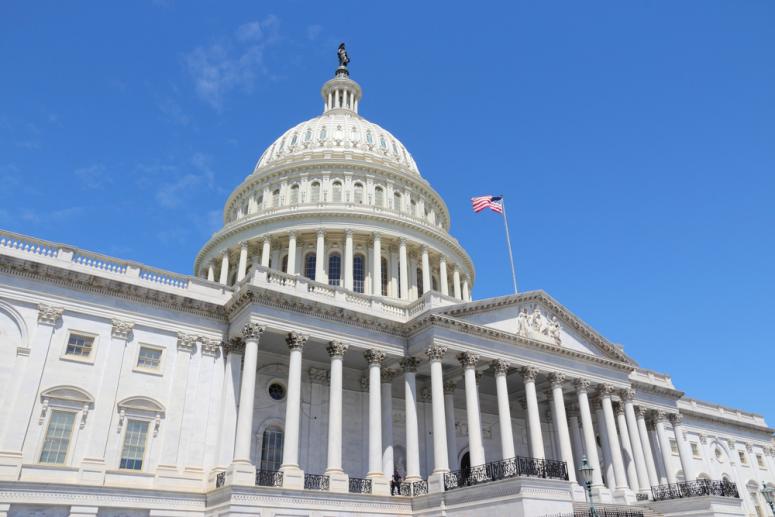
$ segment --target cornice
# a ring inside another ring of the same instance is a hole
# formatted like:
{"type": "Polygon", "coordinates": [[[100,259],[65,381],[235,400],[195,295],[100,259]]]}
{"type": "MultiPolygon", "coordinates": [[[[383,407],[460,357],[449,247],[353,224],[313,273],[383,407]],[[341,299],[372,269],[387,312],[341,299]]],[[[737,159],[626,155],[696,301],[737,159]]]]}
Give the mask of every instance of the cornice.
{"type": "Polygon", "coordinates": [[[455,305],[439,312],[454,316],[466,314],[473,314],[503,307],[513,306],[520,303],[540,301],[561,316],[567,324],[582,336],[597,346],[603,351],[616,357],[618,361],[633,366],[637,366],[636,362],[615,345],[606,339],[577,317],[573,313],[542,290],[537,290],[518,294],[486,299],[484,300],[455,305]]]}
{"type": "Polygon", "coordinates": [[[208,302],[176,294],[105,277],[58,267],[29,260],[25,260],[5,255],[0,255],[0,272],[19,277],[31,279],[98,295],[109,296],[168,310],[175,310],[213,319],[222,322],[226,322],[226,314],[222,305],[208,302]]]}

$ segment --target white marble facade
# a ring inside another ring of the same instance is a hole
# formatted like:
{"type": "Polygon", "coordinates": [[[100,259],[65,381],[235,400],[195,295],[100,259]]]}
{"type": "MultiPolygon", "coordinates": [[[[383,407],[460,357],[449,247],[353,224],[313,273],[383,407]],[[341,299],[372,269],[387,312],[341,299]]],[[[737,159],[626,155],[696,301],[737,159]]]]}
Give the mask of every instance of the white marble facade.
{"type": "MultiPolygon", "coordinates": [[[[255,169],[226,201],[224,224],[197,255],[193,277],[7,232],[0,235],[0,515],[198,516],[203,515],[493,515],[544,515],[568,511],[584,498],[576,469],[584,455],[596,469],[593,490],[597,502],[635,505],[657,485],[697,479],[728,480],[737,485],[742,501],[723,501],[730,515],[769,515],[760,493],[762,482],[775,486],[775,441],[762,416],[689,398],[665,374],[643,369],[620,347],[606,340],[547,294],[537,292],[473,301],[474,267],[467,253],[451,235],[447,205],[421,176],[409,152],[393,135],[358,115],[361,89],[342,68],[323,87],[324,114],[289,130],[264,152],[255,169]],[[517,456],[553,460],[569,466],[567,480],[520,477],[445,491],[445,473],[517,456]],[[421,482],[414,496],[390,496],[389,480],[395,470],[405,482],[421,482]],[[328,491],[304,488],[309,474],[327,475],[328,491]],[[282,471],[280,486],[256,486],[256,477],[282,471]],[[350,493],[350,481],[369,480],[371,494],[350,493]]],[[[659,511],[670,515],[671,501],[659,503],[659,511]]]]}

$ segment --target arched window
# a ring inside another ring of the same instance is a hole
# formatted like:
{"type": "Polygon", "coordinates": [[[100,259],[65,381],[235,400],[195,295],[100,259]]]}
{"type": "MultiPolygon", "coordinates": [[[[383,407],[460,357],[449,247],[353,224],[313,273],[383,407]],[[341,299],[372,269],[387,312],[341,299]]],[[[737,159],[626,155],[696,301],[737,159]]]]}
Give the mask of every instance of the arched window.
{"type": "Polygon", "coordinates": [[[332,186],[332,202],[338,203],[342,201],[342,183],[338,181],[335,181],[332,186]]]}
{"type": "Polygon", "coordinates": [[[282,267],[281,271],[285,273],[288,273],[288,255],[284,255],[282,259],[282,267]]]}
{"type": "Polygon", "coordinates": [[[262,438],[260,470],[269,471],[278,471],[282,463],[282,458],[284,438],[284,431],[278,426],[273,425],[265,429],[262,438]]]}
{"type": "Polygon", "coordinates": [[[378,207],[383,207],[384,205],[384,191],[382,187],[377,186],[375,189],[375,205],[378,207]]]}
{"type": "Polygon", "coordinates": [[[256,203],[257,210],[259,210],[263,209],[263,195],[259,195],[257,198],[256,203]]]}
{"type": "Polygon", "coordinates": [[[320,200],[320,183],[316,181],[311,184],[310,201],[310,202],[314,203],[318,203],[320,200]]]}
{"type": "Polygon", "coordinates": [[[381,260],[381,290],[382,296],[388,296],[388,280],[389,282],[388,273],[388,266],[387,259],[383,257],[381,260]]]}
{"type": "Polygon", "coordinates": [[[305,256],[304,273],[305,277],[311,280],[315,280],[316,262],[316,253],[310,253],[305,256]]]}
{"type": "Polygon", "coordinates": [[[280,204],[280,191],[279,189],[275,189],[272,194],[272,207],[275,208],[279,206],[280,204]]]}
{"type": "Polygon", "coordinates": [[[338,253],[333,253],[329,256],[328,267],[328,281],[329,285],[336,286],[341,286],[341,255],[338,253]]]}
{"type": "Polygon", "coordinates": [[[364,284],[365,270],[364,266],[365,260],[363,255],[358,254],[353,257],[353,289],[355,292],[362,293],[364,292],[364,284]]]}
{"type": "Polygon", "coordinates": [[[294,205],[298,203],[299,201],[299,185],[295,185],[291,186],[290,193],[290,204],[294,205]]]}
{"type": "Polygon", "coordinates": [[[394,192],[393,201],[393,206],[394,210],[399,211],[401,211],[402,207],[402,197],[400,193],[398,192],[394,192]]]}
{"type": "Polygon", "coordinates": [[[438,285],[438,279],[434,276],[432,276],[431,279],[431,287],[433,291],[437,291],[439,290],[438,285]]]}
{"type": "Polygon", "coordinates": [[[356,183],[354,186],[354,203],[357,204],[363,204],[363,185],[360,183],[356,183]]]}
{"type": "Polygon", "coordinates": [[[421,268],[417,268],[416,271],[416,279],[418,292],[420,296],[424,294],[423,287],[423,276],[421,268]]]}

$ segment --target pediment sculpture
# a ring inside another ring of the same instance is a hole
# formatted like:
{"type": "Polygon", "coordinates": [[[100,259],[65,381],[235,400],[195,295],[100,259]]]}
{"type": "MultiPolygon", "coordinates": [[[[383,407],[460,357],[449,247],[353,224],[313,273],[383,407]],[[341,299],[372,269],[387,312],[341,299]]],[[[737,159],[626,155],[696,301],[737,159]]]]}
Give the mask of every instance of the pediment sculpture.
{"type": "Polygon", "coordinates": [[[545,314],[538,305],[533,305],[531,312],[527,307],[522,307],[517,317],[517,334],[521,336],[542,341],[547,341],[561,346],[561,328],[557,316],[545,314]]]}

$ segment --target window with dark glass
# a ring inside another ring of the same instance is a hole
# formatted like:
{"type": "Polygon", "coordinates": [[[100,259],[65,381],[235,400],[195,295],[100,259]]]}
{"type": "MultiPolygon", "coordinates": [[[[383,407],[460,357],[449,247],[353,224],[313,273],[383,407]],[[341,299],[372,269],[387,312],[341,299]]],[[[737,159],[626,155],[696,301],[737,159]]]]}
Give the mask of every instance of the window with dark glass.
{"type": "Polygon", "coordinates": [[[266,429],[263,434],[262,439],[260,470],[267,471],[278,471],[282,463],[282,458],[284,438],[284,433],[282,429],[276,426],[271,426],[266,429]]]}
{"type": "Polygon", "coordinates": [[[143,463],[146,445],[149,422],[138,420],[128,420],[124,440],[119,468],[133,470],[142,470],[143,463]]]}
{"type": "Polygon", "coordinates": [[[383,257],[381,260],[381,292],[382,296],[388,296],[388,264],[386,258],[383,257]]]}
{"type": "Polygon", "coordinates": [[[357,204],[363,204],[363,185],[357,182],[354,186],[354,203],[357,204]]]}
{"type": "Polygon", "coordinates": [[[315,253],[310,253],[305,257],[304,272],[304,276],[309,279],[314,280],[315,276],[316,266],[316,257],[315,253]]]}
{"type": "Polygon", "coordinates": [[[364,292],[364,272],[365,274],[364,265],[364,255],[355,255],[353,258],[353,289],[355,292],[362,293],[364,292]]]}
{"type": "Polygon", "coordinates": [[[328,269],[328,281],[329,285],[336,286],[341,286],[341,256],[337,253],[333,253],[329,256],[328,269]]]}
{"type": "Polygon", "coordinates": [[[287,273],[288,273],[288,255],[284,255],[282,261],[282,272],[287,273]]]}
{"type": "Polygon", "coordinates": [[[423,278],[422,271],[419,267],[416,271],[416,283],[418,291],[420,295],[424,294],[423,287],[423,278]]]}

